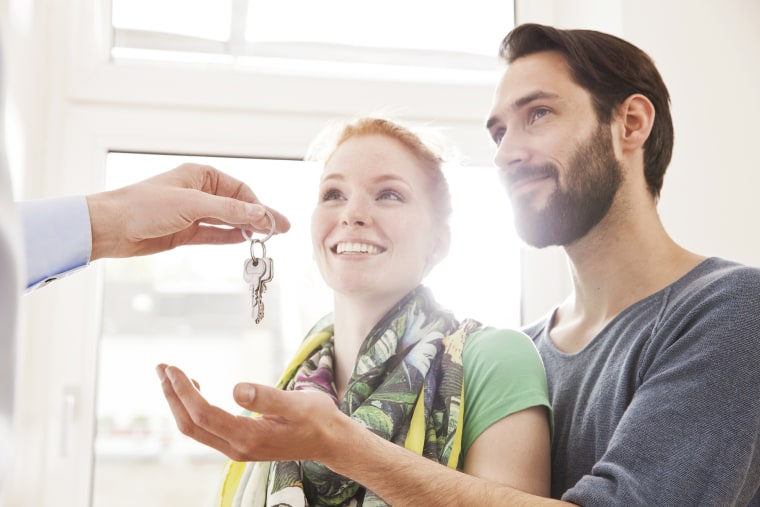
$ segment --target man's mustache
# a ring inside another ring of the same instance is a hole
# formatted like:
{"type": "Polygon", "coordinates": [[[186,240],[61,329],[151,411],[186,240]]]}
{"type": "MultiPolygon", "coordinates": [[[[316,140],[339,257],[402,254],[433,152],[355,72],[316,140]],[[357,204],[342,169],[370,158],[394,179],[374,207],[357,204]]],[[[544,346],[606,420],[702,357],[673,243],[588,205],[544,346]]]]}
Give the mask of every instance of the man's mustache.
{"type": "Polygon", "coordinates": [[[502,181],[506,187],[508,189],[522,180],[549,177],[556,179],[558,178],[558,170],[555,165],[549,163],[537,165],[525,164],[505,170],[500,170],[500,176],[502,181]]]}

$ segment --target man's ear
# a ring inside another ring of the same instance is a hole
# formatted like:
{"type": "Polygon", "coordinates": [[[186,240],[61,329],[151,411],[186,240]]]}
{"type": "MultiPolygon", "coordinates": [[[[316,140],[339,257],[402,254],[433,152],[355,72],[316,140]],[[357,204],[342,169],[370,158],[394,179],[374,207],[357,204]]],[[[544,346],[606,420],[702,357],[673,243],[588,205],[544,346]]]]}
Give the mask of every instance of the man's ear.
{"type": "Polygon", "coordinates": [[[623,131],[620,139],[621,145],[624,151],[632,151],[643,146],[649,136],[652,129],[655,116],[655,110],[653,105],[650,100],[643,95],[639,94],[633,94],[626,99],[618,108],[618,117],[620,120],[623,131]]]}

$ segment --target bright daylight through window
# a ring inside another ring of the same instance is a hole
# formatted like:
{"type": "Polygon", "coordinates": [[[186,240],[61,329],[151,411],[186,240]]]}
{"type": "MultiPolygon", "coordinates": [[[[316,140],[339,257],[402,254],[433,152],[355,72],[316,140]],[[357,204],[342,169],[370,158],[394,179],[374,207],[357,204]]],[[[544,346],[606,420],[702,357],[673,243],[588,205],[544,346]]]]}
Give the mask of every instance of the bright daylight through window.
{"type": "Polygon", "coordinates": [[[418,67],[473,73],[491,73],[497,65],[496,50],[506,28],[514,24],[514,7],[511,1],[472,0],[465,2],[450,0],[387,0],[375,3],[346,0],[279,0],[273,3],[250,0],[112,0],[112,18],[114,33],[113,57],[246,64],[271,67],[308,68],[318,62],[321,70],[348,63],[358,66],[379,65],[397,67],[396,72],[409,72],[418,67]]]}
{"type": "MultiPolygon", "coordinates": [[[[214,493],[225,457],[178,432],[153,369],[161,362],[177,365],[198,381],[209,402],[234,413],[241,411],[231,398],[231,386],[242,380],[272,384],[311,325],[332,308],[332,294],[324,285],[312,257],[310,218],[317,196],[319,169],[314,163],[267,158],[268,143],[256,151],[257,158],[145,154],[139,152],[168,150],[148,133],[120,126],[113,138],[128,144],[106,156],[106,186],[115,189],[186,162],[207,163],[249,184],[267,204],[287,215],[293,225],[289,233],[272,237],[265,246],[275,265],[275,275],[265,294],[266,316],[258,326],[251,317],[251,293],[242,276],[244,259],[250,255],[248,244],[182,248],[151,256],[103,262],[102,324],[98,347],[92,499],[93,507],[166,507],[203,504],[214,493]]],[[[112,61],[132,76],[146,73],[144,89],[137,90],[136,125],[148,118],[200,114],[212,124],[259,114],[257,109],[229,98],[220,112],[198,92],[168,106],[155,99],[157,89],[174,86],[176,75],[188,70],[210,84],[204,88],[216,94],[216,69],[223,68],[223,77],[279,72],[303,85],[304,77],[348,77],[346,89],[359,94],[368,82],[432,83],[469,81],[490,87],[498,75],[497,47],[514,20],[512,1],[388,0],[381,2],[290,0],[111,0],[112,61]]],[[[450,164],[445,169],[452,193],[452,246],[447,258],[425,280],[439,302],[457,313],[497,327],[517,327],[520,319],[520,245],[513,234],[511,210],[492,166],[450,164]]],[[[213,141],[194,153],[250,155],[250,149],[225,138],[217,150],[213,141]]],[[[290,123],[314,111],[302,111],[292,106],[267,134],[287,138],[290,123]]],[[[185,127],[168,137],[179,145],[173,153],[186,153],[185,127]]],[[[345,115],[322,103],[319,116],[345,115]]],[[[280,110],[268,103],[264,116],[279,117],[280,110]]],[[[127,101],[119,88],[113,90],[114,100],[127,101]]]]}
{"type": "MultiPolygon", "coordinates": [[[[273,383],[311,325],[331,308],[333,298],[321,280],[311,253],[310,218],[317,196],[319,168],[312,163],[282,160],[211,158],[111,153],[107,161],[108,188],[120,187],[189,160],[211,164],[252,185],[268,204],[287,214],[293,225],[290,232],[267,241],[267,255],[274,260],[277,272],[266,293],[266,318],[256,326],[251,317],[250,291],[242,279],[242,265],[250,250],[247,244],[179,249],[156,255],[107,263],[105,271],[102,336],[100,342],[93,506],[97,507],[189,505],[213,491],[224,457],[179,433],[152,370],[161,361],[180,366],[200,382],[203,393],[211,402],[236,414],[239,410],[229,395],[234,384],[242,380],[273,383]]],[[[464,315],[498,327],[515,327],[519,322],[519,244],[512,235],[511,212],[492,167],[465,167],[453,165],[445,169],[452,191],[452,251],[423,283],[432,288],[438,301],[464,315]],[[478,280],[499,280],[492,295],[487,288],[471,286],[478,280]]]]}

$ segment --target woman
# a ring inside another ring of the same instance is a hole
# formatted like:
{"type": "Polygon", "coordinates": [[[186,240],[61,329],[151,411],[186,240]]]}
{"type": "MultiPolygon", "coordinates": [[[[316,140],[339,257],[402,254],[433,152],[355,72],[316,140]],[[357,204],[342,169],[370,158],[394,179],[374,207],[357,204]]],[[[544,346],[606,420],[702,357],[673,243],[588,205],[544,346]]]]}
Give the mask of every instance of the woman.
{"type": "MultiPolygon", "coordinates": [[[[331,397],[339,409],[385,438],[446,465],[538,494],[549,495],[549,406],[543,367],[531,341],[522,332],[485,328],[473,321],[458,322],[450,312],[438,306],[422,280],[446,254],[449,246],[450,196],[437,153],[408,128],[381,118],[362,118],[346,125],[325,158],[318,199],[312,218],[312,239],[316,262],[325,281],[334,292],[334,311],[314,326],[278,385],[282,389],[320,391],[331,397]]],[[[313,461],[281,461],[270,463],[229,462],[220,493],[220,505],[386,505],[373,492],[313,461]]],[[[210,441],[188,426],[187,414],[178,403],[170,382],[163,381],[164,390],[182,432],[210,445],[210,441]]],[[[160,366],[158,375],[165,379],[165,366],[160,366]]]]}

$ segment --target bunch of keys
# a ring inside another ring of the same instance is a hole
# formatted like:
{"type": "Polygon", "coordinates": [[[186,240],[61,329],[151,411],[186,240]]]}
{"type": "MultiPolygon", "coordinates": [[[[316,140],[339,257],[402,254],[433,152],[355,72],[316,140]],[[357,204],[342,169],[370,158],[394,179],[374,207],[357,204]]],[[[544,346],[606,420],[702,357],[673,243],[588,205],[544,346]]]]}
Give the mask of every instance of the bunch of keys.
{"type": "Polygon", "coordinates": [[[244,265],[243,277],[246,283],[250,284],[252,301],[252,318],[255,318],[255,323],[258,324],[262,321],[264,314],[264,305],[262,299],[262,294],[266,291],[267,285],[273,278],[273,262],[271,258],[267,257],[265,243],[273,234],[275,229],[275,223],[274,218],[271,212],[267,210],[265,214],[269,217],[271,224],[271,228],[268,234],[262,239],[255,239],[248,235],[245,227],[241,228],[242,234],[245,239],[250,242],[250,258],[245,260],[244,265]],[[256,245],[259,245],[261,249],[261,256],[256,258],[255,249],[256,245]]]}

